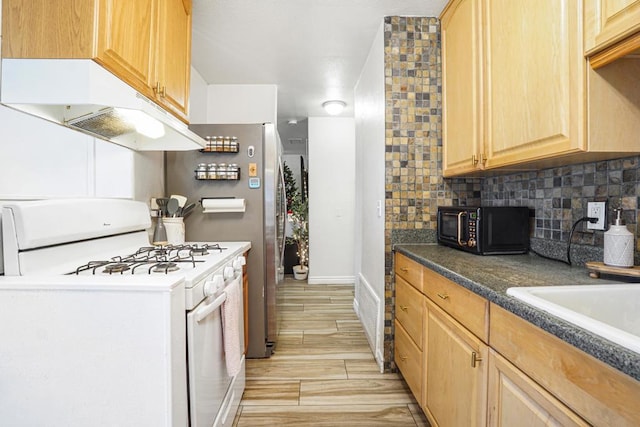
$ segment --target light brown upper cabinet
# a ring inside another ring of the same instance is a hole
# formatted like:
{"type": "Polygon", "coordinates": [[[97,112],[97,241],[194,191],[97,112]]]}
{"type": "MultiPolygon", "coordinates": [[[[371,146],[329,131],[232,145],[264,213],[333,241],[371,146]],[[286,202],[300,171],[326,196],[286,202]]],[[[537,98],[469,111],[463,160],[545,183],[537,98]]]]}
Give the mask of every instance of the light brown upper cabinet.
{"type": "Polygon", "coordinates": [[[503,0],[451,0],[441,15],[443,80],[443,176],[476,175],[486,170],[524,170],[619,157],[640,152],[640,142],[637,137],[640,126],[640,85],[628,79],[638,79],[631,64],[610,72],[611,76],[593,75],[584,54],[583,15],[583,2],[579,0],[547,0],[534,2],[503,0]]]}
{"type": "Polygon", "coordinates": [[[590,0],[585,3],[585,50],[590,58],[591,67],[598,68],[608,64],[621,57],[631,53],[640,54],[640,0],[590,0]]]}
{"type": "Polygon", "coordinates": [[[90,58],[99,63],[145,96],[153,100],[182,120],[187,122],[190,72],[191,18],[191,0],[56,0],[33,2],[26,2],[19,0],[3,0],[3,28],[2,53],[4,58],[52,58],[71,59],[90,58]]]}
{"type": "Polygon", "coordinates": [[[485,160],[482,143],[483,121],[483,111],[481,101],[482,81],[480,1],[460,0],[449,3],[441,18],[442,71],[443,79],[443,134],[445,143],[443,149],[445,176],[471,172],[482,168],[485,160]]]}

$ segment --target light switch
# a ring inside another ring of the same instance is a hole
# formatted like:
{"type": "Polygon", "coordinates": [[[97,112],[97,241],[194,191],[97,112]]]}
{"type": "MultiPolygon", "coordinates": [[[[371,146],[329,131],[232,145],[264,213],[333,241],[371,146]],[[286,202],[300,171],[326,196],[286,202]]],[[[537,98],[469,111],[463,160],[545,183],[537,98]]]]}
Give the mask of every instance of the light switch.
{"type": "Polygon", "coordinates": [[[256,177],[258,174],[257,167],[257,163],[249,163],[249,165],[248,172],[250,177],[256,177]]]}

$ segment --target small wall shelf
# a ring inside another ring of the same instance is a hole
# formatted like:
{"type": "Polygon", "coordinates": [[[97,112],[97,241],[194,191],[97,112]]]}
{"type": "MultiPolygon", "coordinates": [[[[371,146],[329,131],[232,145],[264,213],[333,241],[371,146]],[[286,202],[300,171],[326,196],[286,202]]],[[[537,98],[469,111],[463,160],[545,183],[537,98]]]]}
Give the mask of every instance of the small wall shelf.
{"type": "Polygon", "coordinates": [[[240,145],[237,140],[230,140],[226,139],[207,140],[206,146],[198,151],[205,153],[213,153],[217,154],[224,153],[238,153],[240,149],[240,145]]]}
{"type": "Polygon", "coordinates": [[[240,168],[238,168],[230,171],[229,170],[223,175],[220,174],[220,172],[217,172],[216,176],[209,176],[207,171],[203,176],[203,171],[199,170],[195,170],[195,179],[201,181],[235,181],[240,180],[241,176],[241,172],[240,168]]]}

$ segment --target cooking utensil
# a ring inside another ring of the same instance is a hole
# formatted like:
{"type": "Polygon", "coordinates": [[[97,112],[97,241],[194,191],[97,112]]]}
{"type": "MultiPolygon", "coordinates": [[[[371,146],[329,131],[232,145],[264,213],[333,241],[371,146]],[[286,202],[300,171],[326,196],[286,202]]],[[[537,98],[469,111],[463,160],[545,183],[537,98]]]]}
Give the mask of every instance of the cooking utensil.
{"type": "Polygon", "coordinates": [[[171,195],[170,198],[176,199],[178,202],[180,208],[184,208],[184,205],[185,207],[187,201],[187,197],[180,195],[171,195]]]}
{"type": "Polygon", "coordinates": [[[187,201],[187,197],[180,195],[171,195],[170,197],[175,199],[178,201],[179,207],[178,211],[176,215],[177,216],[182,216],[182,211],[187,201]]]}
{"type": "Polygon", "coordinates": [[[156,198],[156,203],[158,206],[160,212],[160,216],[167,216],[167,204],[169,200],[168,198],[156,198]]]}
{"type": "Polygon", "coordinates": [[[181,215],[184,217],[191,213],[195,206],[195,203],[192,203],[183,208],[181,215]]]}
{"type": "Polygon", "coordinates": [[[174,217],[178,211],[180,209],[178,200],[174,198],[170,198],[166,206],[167,212],[169,217],[174,217]]]}

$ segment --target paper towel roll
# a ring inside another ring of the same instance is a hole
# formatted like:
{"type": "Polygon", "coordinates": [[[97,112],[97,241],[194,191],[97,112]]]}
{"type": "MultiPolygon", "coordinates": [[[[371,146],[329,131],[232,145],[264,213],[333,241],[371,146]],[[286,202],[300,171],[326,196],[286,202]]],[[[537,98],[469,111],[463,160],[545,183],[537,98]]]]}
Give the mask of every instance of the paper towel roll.
{"type": "Polygon", "coordinates": [[[203,198],[201,203],[203,207],[203,213],[211,213],[234,212],[245,212],[246,204],[245,199],[231,198],[208,198],[210,199],[203,198]]]}

